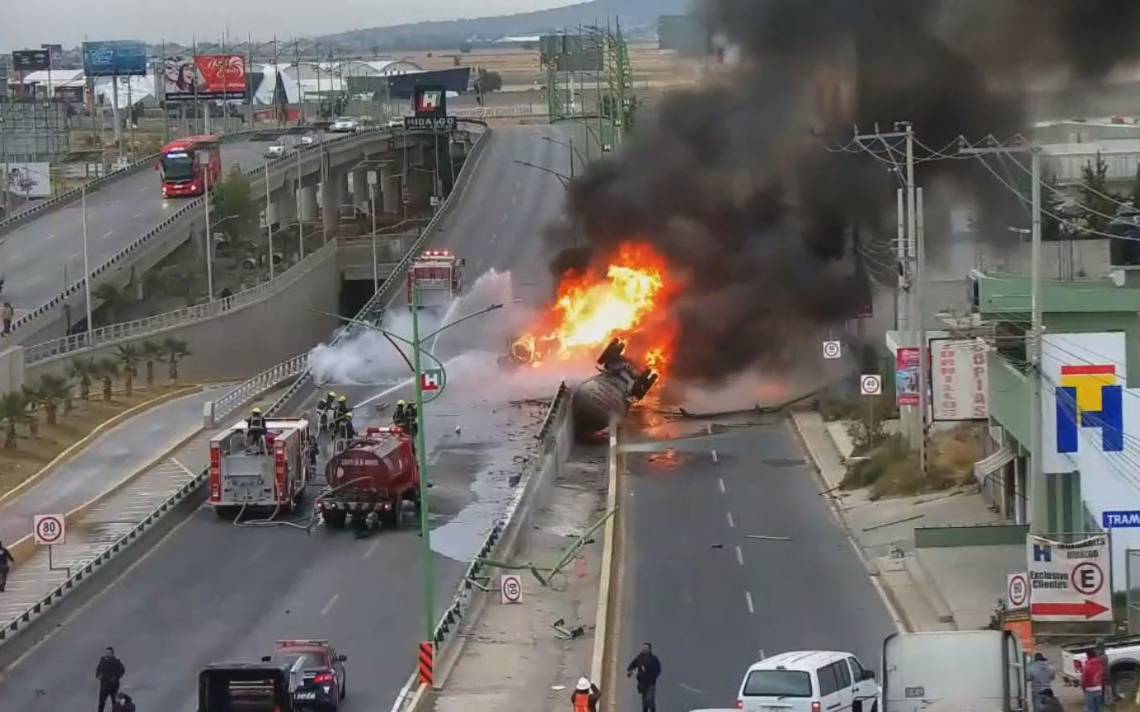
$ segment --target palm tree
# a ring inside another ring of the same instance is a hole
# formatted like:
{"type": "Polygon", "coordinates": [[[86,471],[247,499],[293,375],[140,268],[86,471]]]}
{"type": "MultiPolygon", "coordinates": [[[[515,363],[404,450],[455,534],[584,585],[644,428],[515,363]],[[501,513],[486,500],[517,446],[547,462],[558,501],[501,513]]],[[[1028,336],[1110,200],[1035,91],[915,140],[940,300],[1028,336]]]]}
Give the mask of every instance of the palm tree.
{"type": "Polygon", "coordinates": [[[96,365],[93,358],[75,358],[70,363],[68,367],[68,376],[78,383],[80,390],[80,397],[85,401],[89,400],[92,382],[95,377],[96,365]]]}
{"type": "Polygon", "coordinates": [[[96,371],[96,376],[101,380],[103,397],[105,401],[111,401],[112,397],[112,387],[114,379],[120,375],[119,362],[114,358],[109,357],[101,359],[97,364],[96,371]]]}
{"type": "Polygon", "coordinates": [[[13,450],[17,445],[17,426],[28,421],[27,404],[23,393],[14,391],[0,396],[0,419],[6,423],[6,432],[4,448],[13,450]]]}
{"type": "Polygon", "coordinates": [[[178,377],[178,364],[181,359],[191,354],[185,341],[179,340],[171,337],[166,339],[162,343],[163,349],[169,360],[169,375],[172,383],[177,381],[178,377]]]}
{"type": "Polygon", "coordinates": [[[24,385],[21,390],[22,390],[25,402],[25,408],[27,416],[26,422],[29,428],[31,438],[39,439],[39,430],[38,409],[42,402],[41,395],[36,387],[24,385]]]}
{"type": "Polygon", "coordinates": [[[122,366],[122,372],[124,379],[124,386],[127,397],[133,396],[133,380],[137,373],[137,365],[142,358],[142,354],[138,346],[128,343],[117,346],[115,357],[122,366]]]}
{"type": "Polygon", "coordinates": [[[115,323],[118,310],[125,304],[126,299],[122,290],[110,283],[105,283],[96,287],[92,291],[93,298],[100,300],[107,313],[107,323],[115,323]]]}
{"type": "Polygon", "coordinates": [[[149,389],[154,383],[154,367],[155,361],[162,358],[165,353],[165,349],[161,343],[153,341],[146,341],[141,344],[141,354],[146,366],[146,383],[149,389]]]}
{"type": "Polygon", "coordinates": [[[40,379],[36,390],[45,409],[47,424],[51,426],[56,425],[59,405],[63,402],[66,413],[69,409],[69,405],[71,398],[71,386],[66,378],[49,374],[43,374],[40,379]]]}

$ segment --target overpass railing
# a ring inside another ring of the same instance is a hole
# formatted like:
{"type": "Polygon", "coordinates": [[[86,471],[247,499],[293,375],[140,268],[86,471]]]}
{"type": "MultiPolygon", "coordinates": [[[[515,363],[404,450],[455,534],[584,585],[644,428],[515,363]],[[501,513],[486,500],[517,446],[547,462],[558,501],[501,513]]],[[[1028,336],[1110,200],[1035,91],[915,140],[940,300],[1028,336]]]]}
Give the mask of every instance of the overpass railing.
{"type": "Polygon", "coordinates": [[[156,315],[97,328],[91,331],[66,336],[25,347],[25,365],[30,366],[59,357],[119,342],[139,339],[170,328],[185,326],[226,313],[260,301],[287,288],[318,265],[335,255],[338,243],[335,238],[274,278],[236,293],[229,297],[156,315]]]}
{"type": "MultiPolygon", "coordinates": [[[[251,399],[282,381],[294,377],[307,369],[308,353],[304,352],[269,368],[224,394],[214,402],[214,417],[219,420],[225,418],[251,399]]],[[[269,408],[269,414],[273,414],[276,408],[269,408]]]]}
{"type": "MultiPolygon", "coordinates": [[[[90,278],[93,280],[132,260],[144,246],[175,223],[202,207],[205,198],[199,197],[187,203],[169,215],[161,222],[144,233],[134,241],[91,271],[90,278]]],[[[79,280],[44,304],[16,319],[13,324],[13,328],[18,330],[38,319],[60,306],[83,289],[83,280],[79,280]]],[[[376,134],[390,133],[387,128],[367,130],[356,134],[339,137],[299,149],[304,154],[321,150],[329,144],[355,141],[363,143],[374,139],[376,134]]],[[[291,167],[297,160],[296,153],[274,159],[268,162],[271,170],[287,165],[291,167]]],[[[264,171],[264,167],[260,166],[245,171],[243,175],[250,176],[264,171]]]]}
{"type": "MultiPolygon", "coordinates": [[[[153,166],[160,157],[160,153],[152,153],[139,159],[123,168],[107,173],[76,188],[71,189],[0,221],[0,234],[43,214],[79,199],[85,187],[89,192],[121,178],[132,175],[143,169],[153,166]]],[[[242,138],[252,134],[264,132],[264,129],[249,129],[222,135],[223,143],[242,138]]]]}

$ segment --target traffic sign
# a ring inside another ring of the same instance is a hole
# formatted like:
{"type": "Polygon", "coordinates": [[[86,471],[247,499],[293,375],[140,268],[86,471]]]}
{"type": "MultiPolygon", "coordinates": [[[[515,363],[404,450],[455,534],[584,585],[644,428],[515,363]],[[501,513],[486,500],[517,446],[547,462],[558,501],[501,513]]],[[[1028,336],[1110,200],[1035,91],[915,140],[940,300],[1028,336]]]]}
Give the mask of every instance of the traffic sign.
{"type": "Polygon", "coordinates": [[[501,603],[508,604],[517,603],[521,603],[521,597],[522,593],[521,586],[521,580],[519,576],[515,574],[505,574],[500,576],[500,595],[501,603]]]}
{"type": "Polygon", "coordinates": [[[1102,512],[1102,527],[1105,529],[1122,528],[1135,528],[1140,527],[1140,510],[1126,510],[1124,511],[1106,511],[1102,512]]]}
{"type": "Polygon", "coordinates": [[[828,360],[839,359],[842,354],[841,342],[836,340],[829,340],[822,343],[823,358],[828,360]]]}
{"type": "Polygon", "coordinates": [[[1075,590],[1084,595],[1091,596],[1099,592],[1104,583],[1104,574],[1099,565],[1093,562],[1083,562],[1074,567],[1071,576],[1072,584],[1075,590]]]}
{"type": "Polygon", "coordinates": [[[1029,601],[1029,591],[1028,576],[1026,572],[1007,575],[1006,605],[1008,610],[1017,610],[1025,608],[1029,601]]]}
{"type": "Polygon", "coordinates": [[[880,395],[882,391],[882,380],[880,375],[874,374],[863,374],[860,378],[860,389],[861,395],[880,395]]]}
{"type": "Polygon", "coordinates": [[[1031,617],[1036,620],[1047,618],[1058,620],[1089,620],[1111,611],[1107,607],[1091,600],[1085,599],[1084,601],[1072,603],[1032,603],[1030,609],[1031,617]]]}
{"type": "Polygon", "coordinates": [[[1027,571],[1030,588],[1030,617],[1034,620],[1059,621],[1107,622],[1112,620],[1112,603],[1109,582],[1111,566],[1107,533],[1072,542],[1063,542],[1032,535],[1027,536],[1027,571]]]}
{"type": "Polygon", "coordinates": [[[34,515],[33,529],[34,533],[34,544],[39,545],[57,545],[65,543],[66,533],[65,517],[61,514],[34,515]]]}
{"type": "Polygon", "coordinates": [[[426,391],[439,391],[444,386],[444,373],[442,369],[425,369],[421,375],[421,390],[426,391]]]}

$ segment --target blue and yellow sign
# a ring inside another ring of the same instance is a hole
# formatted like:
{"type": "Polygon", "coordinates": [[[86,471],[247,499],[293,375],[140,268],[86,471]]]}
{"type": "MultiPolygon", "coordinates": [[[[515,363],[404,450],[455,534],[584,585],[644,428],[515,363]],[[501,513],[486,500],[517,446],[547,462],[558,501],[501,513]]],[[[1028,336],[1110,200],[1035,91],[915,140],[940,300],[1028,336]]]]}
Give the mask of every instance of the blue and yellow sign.
{"type": "Polygon", "coordinates": [[[1123,452],[1123,388],[1117,382],[1115,365],[1081,365],[1077,366],[1061,366],[1061,383],[1056,389],[1057,453],[1077,453],[1079,448],[1079,427],[1101,429],[1102,451],[1107,452],[1123,452]]]}

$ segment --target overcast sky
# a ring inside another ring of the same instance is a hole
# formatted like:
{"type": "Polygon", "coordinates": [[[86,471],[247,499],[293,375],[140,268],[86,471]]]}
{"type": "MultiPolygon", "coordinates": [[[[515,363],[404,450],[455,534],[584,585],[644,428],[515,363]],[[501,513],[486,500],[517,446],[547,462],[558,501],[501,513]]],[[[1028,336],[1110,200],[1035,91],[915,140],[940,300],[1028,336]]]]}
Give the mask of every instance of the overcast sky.
{"type": "Polygon", "coordinates": [[[227,27],[231,36],[244,38],[251,33],[255,41],[270,41],[275,33],[280,38],[318,35],[353,29],[421,21],[506,14],[571,4],[578,0],[431,0],[418,2],[406,0],[188,0],[184,5],[156,0],[0,0],[0,51],[25,48],[37,48],[43,43],[62,43],[69,48],[86,40],[138,39],[155,42],[166,39],[189,44],[193,37],[220,39],[227,27]]]}

